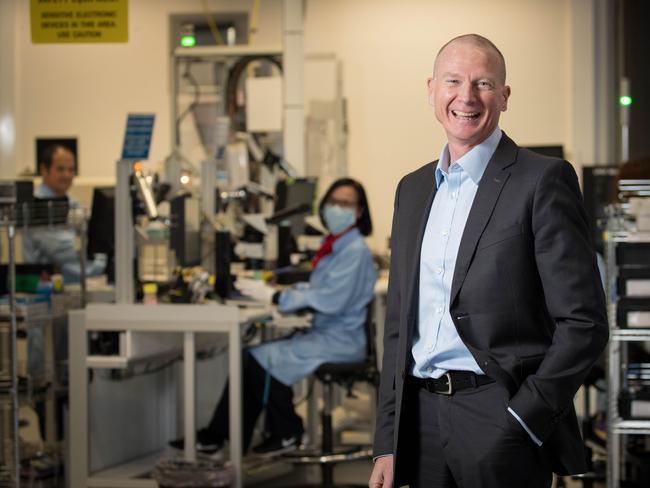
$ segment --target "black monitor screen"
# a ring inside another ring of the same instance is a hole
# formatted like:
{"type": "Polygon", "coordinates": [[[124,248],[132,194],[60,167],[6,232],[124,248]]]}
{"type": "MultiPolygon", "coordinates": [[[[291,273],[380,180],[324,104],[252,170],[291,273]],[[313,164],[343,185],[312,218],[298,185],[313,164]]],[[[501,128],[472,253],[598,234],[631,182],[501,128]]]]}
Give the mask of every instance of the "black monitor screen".
{"type": "Polygon", "coordinates": [[[87,251],[88,258],[91,259],[95,253],[101,253],[106,254],[108,259],[107,272],[110,281],[113,281],[113,277],[115,246],[115,224],[114,226],[115,191],[114,187],[95,187],[93,193],[91,216],[88,225],[87,236],[88,234],[87,251]]]}
{"type": "MultiPolygon", "coordinates": [[[[308,205],[310,209],[313,208],[316,190],[316,178],[298,178],[300,179],[284,180],[278,182],[276,188],[276,202],[274,212],[276,213],[282,210],[287,210],[304,205],[308,205]]],[[[291,216],[287,220],[291,221],[292,234],[295,238],[305,232],[304,214],[291,216]]],[[[311,214],[311,209],[308,213],[311,214]]]]}
{"type": "Polygon", "coordinates": [[[545,145],[543,146],[526,146],[526,148],[535,152],[542,155],[564,159],[563,145],[545,145]]]}
{"type": "Polygon", "coordinates": [[[200,201],[193,195],[188,193],[174,197],[170,202],[170,206],[172,225],[170,231],[170,244],[176,255],[177,263],[183,266],[193,266],[201,264],[200,232],[201,214],[200,201]]]}
{"type": "Polygon", "coordinates": [[[54,145],[60,145],[66,148],[73,153],[75,162],[74,167],[74,171],[75,175],[79,174],[79,157],[77,139],[76,137],[61,137],[51,138],[37,138],[35,152],[36,156],[35,167],[35,173],[36,175],[40,174],[40,165],[43,161],[43,157],[45,150],[54,145]]]}
{"type": "Polygon", "coordinates": [[[583,169],[583,186],[584,204],[586,212],[590,220],[591,226],[594,233],[594,239],[596,247],[599,252],[603,252],[603,233],[605,225],[606,216],[605,209],[608,204],[616,202],[617,198],[617,185],[619,169],[617,166],[597,166],[591,167],[585,166],[583,169]]]}

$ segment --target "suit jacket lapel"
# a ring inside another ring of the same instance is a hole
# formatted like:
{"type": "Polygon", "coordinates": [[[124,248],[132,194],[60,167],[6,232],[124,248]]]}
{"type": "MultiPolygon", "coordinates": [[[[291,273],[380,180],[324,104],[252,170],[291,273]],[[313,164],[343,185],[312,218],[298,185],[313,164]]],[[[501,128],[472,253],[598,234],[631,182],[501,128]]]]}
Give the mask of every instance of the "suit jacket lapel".
{"type": "Polygon", "coordinates": [[[450,300],[451,307],[462,285],[474,255],[477,244],[491,216],[502,189],[511,173],[505,169],[516,161],[517,146],[504,132],[497,148],[489,162],[479,184],[465,227],[459,246],[451,289],[450,300]]]}

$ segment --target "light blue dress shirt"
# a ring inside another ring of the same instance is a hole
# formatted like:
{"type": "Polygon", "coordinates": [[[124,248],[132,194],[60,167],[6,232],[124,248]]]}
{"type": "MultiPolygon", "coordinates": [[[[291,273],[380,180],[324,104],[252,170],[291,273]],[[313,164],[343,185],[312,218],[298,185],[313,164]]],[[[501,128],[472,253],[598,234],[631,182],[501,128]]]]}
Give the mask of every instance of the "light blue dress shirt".
{"type": "MultiPolygon", "coordinates": [[[[421,250],[419,289],[418,332],[412,348],[414,363],[412,375],[422,378],[439,378],[449,370],[470,371],[480,375],[484,373],[459,336],[451,317],[449,307],[451,286],[459,247],[469,213],[484,172],[501,139],[502,131],[497,127],[487,139],[450,165],[450,157],[447,144],[443,147],[435,173],[437,191],[429,214],[421,250]]],[[[507,408],[537,444],[542,445],[539,440],[512,409],[507,408]]]]}
{"type": "MultiPolygon", "coordinates": [[[[75,232],[68,228],[60,228],[50,229],[45,227],[26,229],[22,235],[22,259],[24,263],[47,264],[54,264],[59,266],[64,279],[66,283],[78,282],[80,277],[80,269],[79,256],[76,249],[75,232]]],[[[106,258],[94,260],[89,260],[86,264],[86,276],[95,276],[103,273],[106,265],[106,258]]],[[[54,198],[58,196],[54,191],[45,184],[40,184],[33,193],[36,198],[54,198]]],[[[78,207],[78,202],[68,197],[70,208],[78,207]]]]}
{"type": "Polygon", "coordinates": [[[284,291],[279,295],[278,309],[282,312],[291,312],[310,307],[314,310],[312,325],[306,333],[295,334],[290,338],[267,343],[251,349],[252,356],[276,379],[286,385],[291,385],[310,374],[325,362],[350,362],[361,361],[366,355],[366,337],[364,326],[368,305],[372,299],[377,274],[371,254],[359,230],[355,228],[334,241],[332,253],[322,258],[311,274],[309,283],[302,283],[284,291]]]}
{"type": "Polygon", "coordinates": [[[415,360],[412,375],[422,378],[440,378],[447,370],[471,371],[478,374],[484,374],[467,348],[459,337],[449,311],[450,292],[458,250],[468,216],[483,173],[501,138],[501,130],[497,128],[489,137],[451,165],[448,145],[443,147],[435,173],[437,191],[430,211],[422,244],[420,261],[418,334],[411,352],[415,360]]]}

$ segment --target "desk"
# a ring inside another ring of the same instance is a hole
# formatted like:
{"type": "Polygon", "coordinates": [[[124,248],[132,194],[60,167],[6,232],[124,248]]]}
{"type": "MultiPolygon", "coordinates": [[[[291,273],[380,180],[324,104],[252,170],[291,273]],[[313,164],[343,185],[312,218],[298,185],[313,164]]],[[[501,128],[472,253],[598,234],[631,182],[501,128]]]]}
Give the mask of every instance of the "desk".
{"type": "MultiPolygon", "coordinates": [[[[242,488],[242,423],[241,346],[241,328],[254,321],[268,318],[269,313],[267,308],[240,310],[236,306],[169,304],[152,305],[132,304],[90,304],[86,309],[70,312],[69,318],[70,436],[70,488],[95,487],[156,487],[155,480],[129,477],[128,471],[111,470],[100,476],[89,473],[88,424],[88,383],[87,368],[108,367],[103,363],[94,362],[87,354],[88,340],[87,335],[88,331],[135,331],[151,333],[165,333],[174,332],[183,334],[184,419],[185,459],[195,460],[195,353],[194,334],[198,332],[224,333],[229,335],[230,425],[230,454],[234,477],[232,488],[242,488]]],[[[140,465],[137,472],[135,467],[132,475],[141,474],[144,466],[140,465]]]]}

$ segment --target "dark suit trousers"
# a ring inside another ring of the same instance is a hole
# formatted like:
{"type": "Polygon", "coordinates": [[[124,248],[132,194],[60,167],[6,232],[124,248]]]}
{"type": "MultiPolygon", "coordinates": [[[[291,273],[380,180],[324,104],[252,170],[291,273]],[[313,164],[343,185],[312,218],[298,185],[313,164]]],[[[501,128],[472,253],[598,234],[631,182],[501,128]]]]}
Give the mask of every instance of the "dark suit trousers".
{"type": "MultiPolygon", "coordinates": [[[[408,425],[403,425],[413,450],[406,455],[413,456],[412,473],[416,477],[410,488],[513,488],[517,487],[536,488],[547,488],[551,486],[552,474],[542,455],[542,450],[532,440],[520,424],[507,410],[509,397],[506,389],[495,383],[456,392],[450,396],[433,393],[417,387],[407,381],[405,403],[406,410],[402,415],[408,425]]],[[[400,450],[399,456],[407,454],[400,450]]]]}

